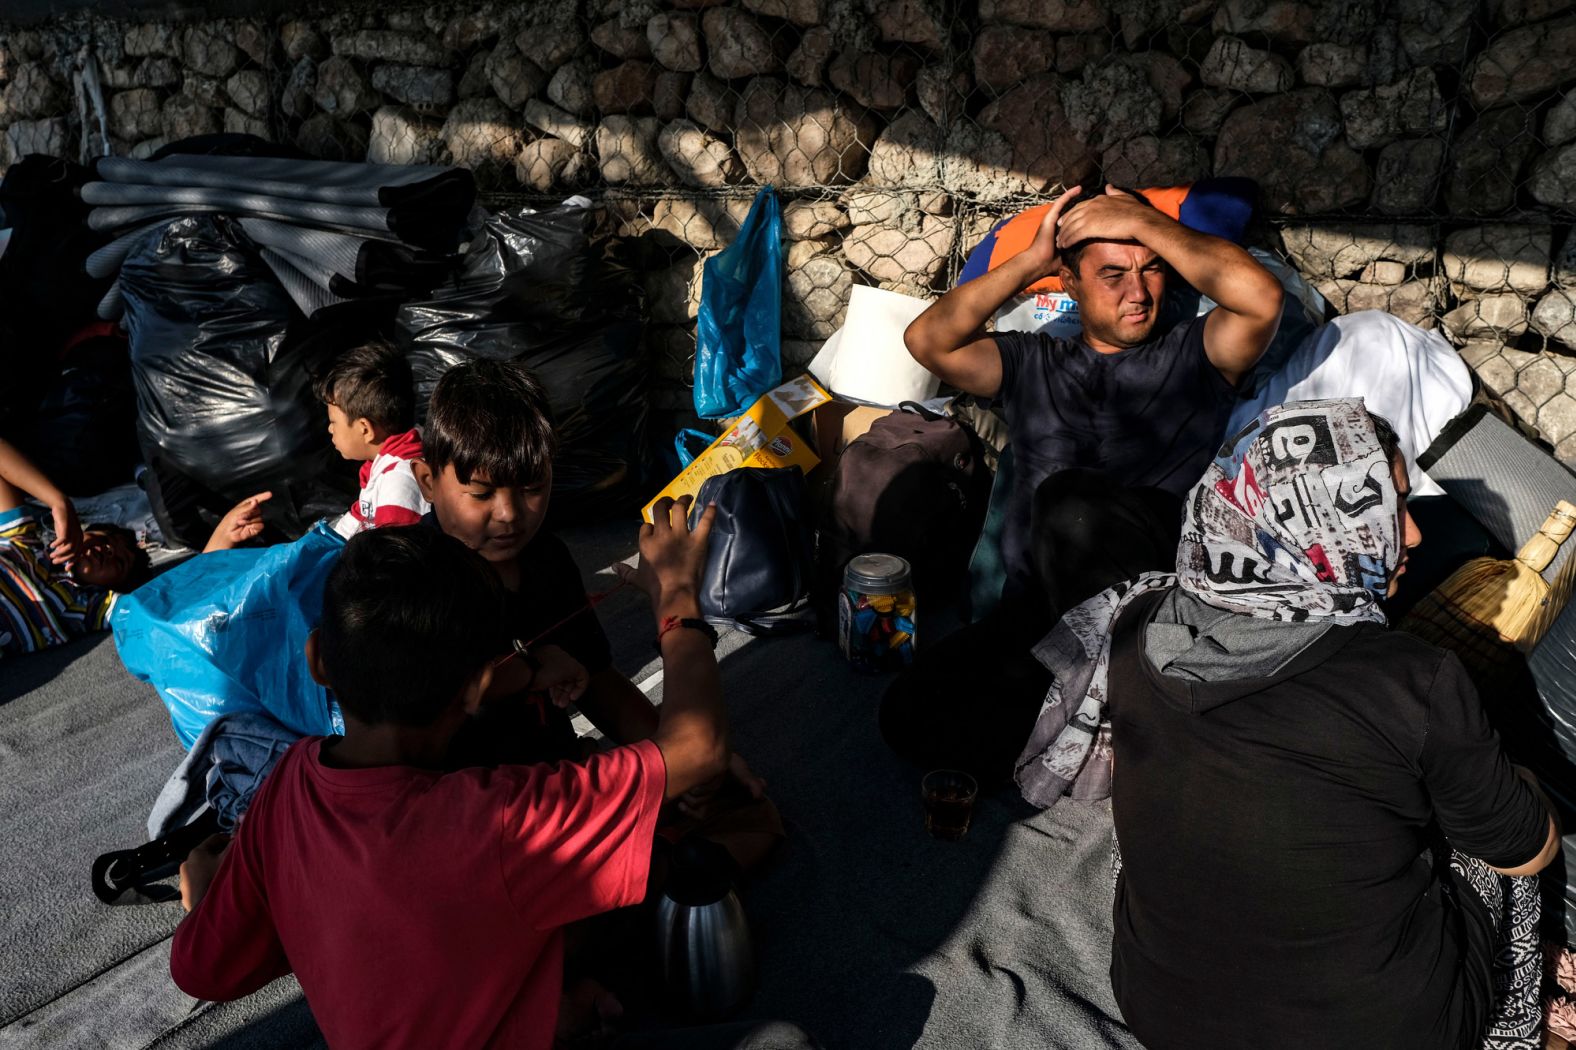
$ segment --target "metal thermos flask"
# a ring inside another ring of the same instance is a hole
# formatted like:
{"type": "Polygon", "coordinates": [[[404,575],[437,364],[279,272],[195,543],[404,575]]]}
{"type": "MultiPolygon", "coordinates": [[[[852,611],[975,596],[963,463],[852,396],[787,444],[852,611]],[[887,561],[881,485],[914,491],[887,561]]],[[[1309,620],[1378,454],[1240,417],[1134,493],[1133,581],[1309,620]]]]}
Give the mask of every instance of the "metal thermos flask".
{"type": "Polygon", "coordinates": [[[672,876],[656,907],[658,946],[668,992],[685,1013],[698,1020],[723,1017],[747,1000],[755,988],[756,968],[752,939],[744,910],[732,886],[732,862],[725,850],[709,841],[690,836],[675,848],[672,876]]]}

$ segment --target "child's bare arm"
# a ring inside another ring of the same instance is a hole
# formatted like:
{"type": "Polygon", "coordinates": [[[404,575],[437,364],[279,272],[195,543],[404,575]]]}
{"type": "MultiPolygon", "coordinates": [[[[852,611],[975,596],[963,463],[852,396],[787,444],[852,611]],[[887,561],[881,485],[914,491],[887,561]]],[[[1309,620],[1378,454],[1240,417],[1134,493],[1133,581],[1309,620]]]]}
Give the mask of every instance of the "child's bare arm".
{"type": "Polygon", "coordinates": [[[653,740],[662,752],[667,771],[666,798],[674,799],[726,771],[729,759],[728,732],[719,671],[710,638],[701,631],[680,627],[662,631],[662,624],[700,617],[698,594],[715,508],[708,508],[692,532],[688,524],[689,497],[679,501],[664,498],[653,507],[652,522],[640,528],[640,565],[623,575],[646,591],[652,600],[660,634],[659,642],[664,668],[664,699],[653,740]]]}
{"type": "Polygon", "coordinates": [[[83,542],[82,530],[75,511],[68,497],[18,450],[0,438],[0,513],[16,509],[28,494],[47,507],[52,515],[56,538],[50,550],[50,560],[58,564],[66,563],[80,554],[83,542]]]}

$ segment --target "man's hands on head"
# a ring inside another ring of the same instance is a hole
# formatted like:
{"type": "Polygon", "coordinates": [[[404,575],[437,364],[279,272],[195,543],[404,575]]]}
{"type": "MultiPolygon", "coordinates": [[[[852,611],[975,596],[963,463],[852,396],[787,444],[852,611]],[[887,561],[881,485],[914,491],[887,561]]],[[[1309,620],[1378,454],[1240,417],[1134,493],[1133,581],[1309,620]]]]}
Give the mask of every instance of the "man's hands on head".
{"type": "Polygon", "coordinates": [[[1038,274],[1029,284],[1044,277],[1057,275],[1062,267],[1060,250],[1070,243],[1059,236],[1063,213],[1082,191],[1082,186],[1073,186],[1053,201],[1042,221],[1026,254],[1033,265],[1033,271],[1038,274]]]}
{"type": "Polygon", "coordinates": [[[1059,250],[1087,240],[1144,242],[1145,234],[1153,229],[1157,221],[1174,222],[1152,206],[1128,193],[1113,186],[1106,186],[1105,195],[1088,199],[1062,219],[1057,230],[1056,243],[1059,250]]]}
{"type": "Polygon", "coordinates": [[[262,517],[261,504],[271,498],[271,491],[266,491],[247,498],[231,508],[219,522],[204,549],[204,553],[219,550],[231,549],[261,534],[265,526],[262,517]]]}

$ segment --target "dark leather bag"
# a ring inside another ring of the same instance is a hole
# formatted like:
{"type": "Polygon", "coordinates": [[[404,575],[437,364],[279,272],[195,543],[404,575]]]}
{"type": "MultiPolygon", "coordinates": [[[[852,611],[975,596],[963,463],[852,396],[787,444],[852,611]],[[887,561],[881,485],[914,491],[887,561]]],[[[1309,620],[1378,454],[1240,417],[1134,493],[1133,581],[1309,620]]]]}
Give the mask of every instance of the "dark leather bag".
{"type": "Polygon", "coordinates": [[[784,468],[740,468],[708,479],[702,486],[691,509],[692,526],[709,503],[717,506],[700,598],[703,616],[711,623],[735,627],[754,634],[783,632],[809,626],[811,619],[808,609],[814,542],[804,478],[798,467],[784,468]]]}
{"type": "Polygon", "coordinates": [[[849,444],[836,464],[822,526],[815,600],[825,620],[841,581],[843,568],[852,556],[879,551],[904,557],[912,567],[916,588],[923,597],[945,598],[955,593],[966,575],[968,559],[982,527],[992,481],[980,438],[959,420],[934,413],[913,402],[875,421],[867,432],[849,444]]]}

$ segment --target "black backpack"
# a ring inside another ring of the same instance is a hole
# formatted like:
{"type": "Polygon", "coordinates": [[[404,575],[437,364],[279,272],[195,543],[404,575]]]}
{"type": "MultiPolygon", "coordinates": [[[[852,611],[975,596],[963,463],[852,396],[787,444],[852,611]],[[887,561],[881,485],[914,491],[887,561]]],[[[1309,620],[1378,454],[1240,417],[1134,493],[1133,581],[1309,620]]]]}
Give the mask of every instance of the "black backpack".
{"type": "Polygon", "coordinates": [[[823,617],[834,601],[847,560],[861,553],[878,552],[897,555],[909,561],[920,598],[944,599],[956,593],[966,576],[969,558],[982,527],[993,481],[979,436],[958,420],[934,413],[914,403],[905,403],[901,409],[877,420],[866,433],[849,444],[835,466],[822,523],[817,561],[816,607],[823,617]]]}
{"type": "Polygon", "coordinates": [[[753,634],[773,633],[807,627],[811,621],[808,605],[813,557],[813,538],[804,476],[798,467],[780,468],[740,468],[709,478],[702,486],[691,509],[692,525],[709,503],[718,505],[700,597],[703,616],[711,623],[735,627],[753,634]]]}

